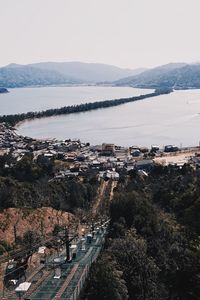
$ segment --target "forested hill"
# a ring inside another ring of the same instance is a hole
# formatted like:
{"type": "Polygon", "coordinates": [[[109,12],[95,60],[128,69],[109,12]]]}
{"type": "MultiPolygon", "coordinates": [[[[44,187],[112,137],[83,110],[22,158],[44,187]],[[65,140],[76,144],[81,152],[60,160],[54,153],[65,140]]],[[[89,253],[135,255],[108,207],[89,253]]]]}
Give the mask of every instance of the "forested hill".
{"type": "Polygon", "coordinates": [[[200,64],[193,64],[189,65],[182,63],[178,64],[170,64],[158,67],[144,72],[136,76],[128,77],[121,80],[115,82],[115,85],[120,86],[128,86],[144,88],[149,88],[170,87],[176,89],[181,89],[200,88],[200,64]]]}
{"type": "Polygon", "coordinates": [[[200,64],[172,63],[150,69],[138,68],[140,69],[127,69],[105,64],[74,62],[45,62],[26,65],[10,64],[10,65],[0,68],[0,86],[7,88],[31,86],[43,86],[69,84],[95,84],[108,83],[115,86],[130,86],[138,88],[170,88],[179,89],[200,88],[200,64]]]}
{"type": "Polygon", "coordinates": [[[172,92],[172,89],[158,89],[154,92],[149,94],[146,94],[129,98],[124,98],[112,100],[96,101],[98,102],[87,103],[63,107],[55,109],[49,109],[45,111],[37,112],[31,112],[19,114],[9,115],[0,116],[0,122],[4,122],[9,124],[13,126],[17,124],[19,122],[30,119],[47,117],[67,114],[76,113],[94,110],[101,108],[106,108],[116,106],[127,103],[145,99],[152,97],[158,96],[164,94],[168,94],[172,92]]]}
{"type": "Polygon", "coordinates": [[[50,207],[67,211],[73,212],[78,208],[88,208],[95,197],[99,183],[96,177],[96,174],[88,174],[80,180],[76,178],[69,179],[67,178],[60,181],[49,180],[54,177],[54,173],[57,167],[54,158],[50,160],[41,154],[35,160],[32,154],[26,155],[19,161],[12,156],[12,151],[10,153],[0,157],[0,210],[11,207],[18,208],[25,208],[23,207],[31,208],[50,207]]]}
{"type": "Polygon", "coordinates": [[[156,166],[147,177],[140,177],[135,171],[131,171],[128,177],[121,178],[110,206],[110,215],[111,221],[106,246],[97,262],[92,268],[91,274],[82,299],[95,300],[107,299],[128,300],[132,299],[137,300],[200,300],[200,294],[200,223],[199,219],[200,211],[200,171],[186,165],[182,169],[172,166],[165,167],[161,166],[156,166]]]}
{"type": "Polygon", "coordinates": [[[45,86],[59,84],[74,84],[81,83],[81,81],[77,79],[75,79],[69,76],[61,74],[60,73],[53,70],[44,70],[37,68],[26,66],[12,64],[5,67],[0,68],[0,86],[7,88],[23,87],[30,86],[45,86]]]}
{"type": "Polygon", "coordinates": [[[80,79],[82,82],[89,83],[94,83],[101,82],[118,80],[118,79],[139,74],[145,70],[144,68],[131,69],[121,68],[112,65],[96,63],[73,62],[44,62],[42,63],[37,63],[29,65],[30,66],[44,70],[53,70],[65,76],[69,76],[80,79]]]}
{"type": "Polygon", "coordinates": [[[46,62],[42,63],[39,63],[27,65],[11,64],[4,67],[0,68],[0,86],[7,88],[21,87],[32,86],[46,86],[50,85],[73,84],[85,84],[117,80],[124,77],[134,75],[141,73],[145,69],[138,69],[134,70],[128,69],[124,69],[114,66],[103,64],[93,64],[77,62],[62,62],[58,63],[54,62],[46,62]]]}

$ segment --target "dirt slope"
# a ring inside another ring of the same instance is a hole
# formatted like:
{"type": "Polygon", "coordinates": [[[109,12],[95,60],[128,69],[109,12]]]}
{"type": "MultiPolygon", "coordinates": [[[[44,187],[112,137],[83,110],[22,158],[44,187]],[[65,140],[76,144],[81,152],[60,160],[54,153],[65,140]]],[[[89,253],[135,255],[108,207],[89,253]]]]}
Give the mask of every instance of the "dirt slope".
{"type": "Polygon", "coordinates": [[[15,231],[17,236],[22,236],[28,230],[33,230],[45,235],[49,233],[53,230],[55,224],[66,224],[75,217],[71,214],[66,212],[58,211],[54,209],[47,207],[35,209],[25,208],[9,208],[4,210],[0,214],[0,240],[4,240],[11,244],[15,241],[15,231]]]}

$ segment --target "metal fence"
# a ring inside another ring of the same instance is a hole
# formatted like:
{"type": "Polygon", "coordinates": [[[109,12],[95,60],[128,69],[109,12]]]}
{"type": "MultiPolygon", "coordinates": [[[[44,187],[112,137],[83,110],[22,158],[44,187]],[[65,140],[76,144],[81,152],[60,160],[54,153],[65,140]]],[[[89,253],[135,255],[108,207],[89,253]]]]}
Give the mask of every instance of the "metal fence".
{"type": "Polygon", "coordinates": [[[91,257],[91,259],[88,264],[87,264],[83,270],[83,271],[79,280],[73,291],[73,292],[70,297],[69,300],[78,300],[79,298],[80,293],[89,274],[89,271],[91,266],[93,262],[95,262],[101,250],[101,247],[98,247],[96,250],[95,254],[91,257]]]}

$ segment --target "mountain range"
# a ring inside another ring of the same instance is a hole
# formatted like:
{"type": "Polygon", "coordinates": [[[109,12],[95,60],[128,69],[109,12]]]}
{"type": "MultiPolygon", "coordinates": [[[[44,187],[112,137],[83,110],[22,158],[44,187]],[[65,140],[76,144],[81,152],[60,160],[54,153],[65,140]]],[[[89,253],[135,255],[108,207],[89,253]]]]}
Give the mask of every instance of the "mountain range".
{"type": "Polygon", "coordinates": [[[44,63],[39,63],[27,65],[10,64],[4,67],[0,68],[0,87],[10,88],[14,87],[35,86],[59,85],[64,84],[93,84],[93,83],[109,81],[110,82],[118,80],[124,77],[131,76],[141,73],[145,69],[138,69],[134,70],[128,69],[123,69],[115,66],[103,64],[96,64],[76,62],[65,62],[61,63],[53,62],[48,62],[44,63]]]}
{"type": "Polygon", "coordinates": [[[146,69],[142,68],[131,70],[133,69],[125,69],[117,67],[112,65],[104,64],[93,63],[73,62],[46,62],[42,63],[38,63],[29,65],[29,66],[40,69],[45,70],[53,70],[60,73],[64,76],[75,78],[81,82],[88,83],[94,83],[110,81],[114,81],[123,78],[127,76],[132,76],[137,75],[146,70],[146,69]]]}
{"type": "Polygon", "coordinates": [[[102,64],[75,62],[44,62],[42,63],[38,63],[26,65],[11,64],[4,67],[0,68],[0,87],[9,88],[15,87],[36,86],[61,85],[100,84],[107,84],[115,86],[127,86],[139,88],[153,88],[151,89],[162,88],[187,89],[192,88],[200,88],[200,63],[187,64],[185,63],[171,63],[151,69],[146,69],[142,68],[133,70],[131,69],[125,69],[110,65],[102,64]]]}
{"type": "Polygon", "coordinates": [[[145,71],[136,76],[132,76],[119,80],[114,83],[117,86],[129,86],[143,88],[160,88],[160,87],[164,88],[185,89],[196,88],[200,88],[200,63],[193,64],[177,63],[171,63],[166,65],[161,66],[145,71]]]}

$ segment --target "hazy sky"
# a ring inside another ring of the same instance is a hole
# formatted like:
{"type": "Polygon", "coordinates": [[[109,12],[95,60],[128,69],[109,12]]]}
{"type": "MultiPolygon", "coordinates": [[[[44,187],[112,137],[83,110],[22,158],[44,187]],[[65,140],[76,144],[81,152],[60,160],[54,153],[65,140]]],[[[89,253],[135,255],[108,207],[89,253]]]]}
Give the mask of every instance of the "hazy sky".
{"type": "Polygon", "coordinates": [[[200,0],[0,0],[0,35],[1,39],[0,50],[0,66],[14,62],[23,64],[42,61],[78,61],[107,63],[129,68],[142,67],[149,67],[174,61],[192,62],[200,60],[200,38],[199,34],[200,26],[200,0]]]}

